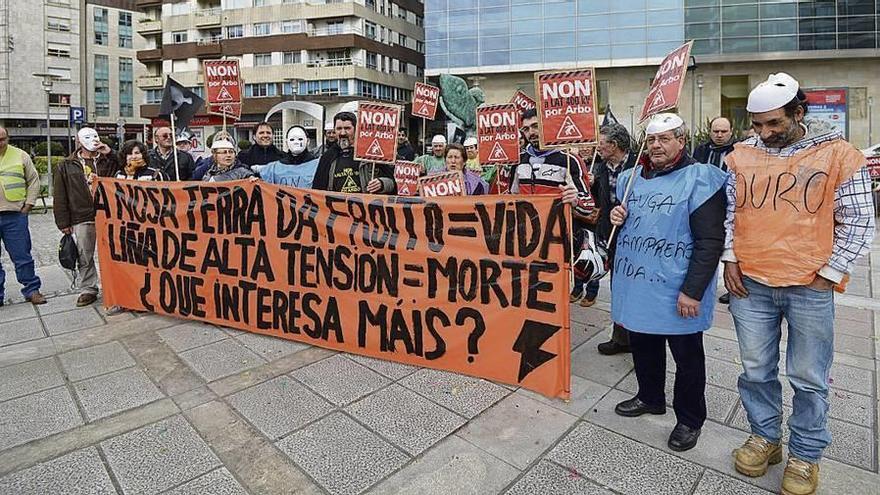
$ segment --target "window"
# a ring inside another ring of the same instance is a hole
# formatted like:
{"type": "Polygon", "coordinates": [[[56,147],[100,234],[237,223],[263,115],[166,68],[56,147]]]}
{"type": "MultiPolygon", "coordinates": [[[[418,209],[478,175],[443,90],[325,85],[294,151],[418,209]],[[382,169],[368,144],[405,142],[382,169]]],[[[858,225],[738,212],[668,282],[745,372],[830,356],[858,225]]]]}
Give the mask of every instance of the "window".
{"type": "Polygon", "coordinates": [[[261,53],[259,54],[254,54],[254,66],[268,66],[272,65],[272,57],[271,53],[261,53]]]}
{"type": "Polygon", "coordinates": [[[110,116],[109,67],[109,57],[106,55],[94,55],[94,69],[93,73],[94,81],[94,90],[95,112],[95,116],[110,116]]]}
{"type": "Polygon", "coordinates": [[[268,4],[267,0],[254,0],[254,4],[253,2],[254,7],[259,7],[268,5],[268,4]]]}
{"type": "Polygon", "coordinates": [[[418,51],[420,53],[425,53],[425,43],[417,40],[416,43],[416,51],[418,51]]]}
{"type": "Polygon", "coordinates": [[[255,23],[253,26],[253,36],[263,36],[271,34],[271,23],[255,23]]]}
{"type": "Polygon", "coordinates": [[[243,25],[232,25],[226,27],[226,35],[227,39],[242,38],[244,35],[243,25]]]}
{"type": "Polygon", "coordinates": [[[402,34],[398,34],[398,44],[401,46],[406,47],[407,45],[407,38],[406,36],[402,34]]]}
{"type": "Polygon", "coordinates": [[[245,84],[245,97],[265,97],[276,96],[277,91],[277,87],[275,83],[260,83],[256,84],[245,84]]]}
{"type": "Polygon", "coordinates": [[[365,33],[368,38],[375,40],[377,39],[377,27],[375,23],[369,21],[365,21],[365,33]]]}
{"type": "Polygon", "coordinates": [[[342,34],[344,30],[344,20],[328,20],[327,23],[327,34],[330,35],[342,34]]]}
{"type": "Polygon", "coordinates": [[[423,27],[424,23],[424,18],[421,16],[415,16],[415,22],[416,26],[421,27],[423,27]]]}
{"type": "Polygon", "coordinates": [[[249,7],[254,6],[254,0],[227,0],[226,4],[226,8],[232,9],[241,8],[245,8],[249,7]]]}
{"type": "Polygon", "coordinates": [[[47,17],[47,30],[51,31],[62,32],[70,32],[70,23],[69,19],[54,17],[47,17]]]}
{"type": "Polygon", "coordinates": [[[408,65],[406,62],[401,61],[397,64],[399,64],[399,72],[405,74],[407,73],[407,69],[408,65]]]}
{"type": "Polygon", "coordinates": [[[293,51],[289,52],[283,52],[283,64],[296,64],[301,63],[301,52],[297,51],[293,51]]]}
{"type": "Polygon", "coordinates": [[[370,69],[376,70],[378,68],[377,59],[377,54],[375,53],[367,52],[366,61],[366,67],[370,69]]]}
{"type": "Polygon", "coordinates": [[[283,33],[299,33],[303,31],[302,26],[302,21],[298,20],[286,20],[288,21],[283,21],[281,26],[283,33]]]}
{"type": "Polygon", "coordinates": [[[93,21],[95,37],[94,42],[96,45],[107,46],[109,43],[108,10],[105,8],[96,7],[94,10],[93,21]]]}
{"type": "Polygon", "coordinates": [[[52,67],[48,67],[48,72],[54,75],[58,78],[62,80],[71,80],[71,69],[64,67],[52,67]]]}
{"type": "Polygon", "coordinates": [[[68,44],[53,42],[49,42],[47,48],[47,55],[53,57],[66,58],[70,58],[70,45],[68,44]]]}
{"type": "Polygon", "coordinates": [[[70,94],[50,93],[49,96],[49,102],[50,106],[70,106],[70,94]]]}
{"type": "Polygon", "coordinates": [[[177,31],[172,33],[172,43],[186,43],[188,40],[188,35],[187,31],[177,31]]]}
{"type": "Polygon", "coordinates": [[[156,104],[161,102],[163,94],[163,89],[148,89],[144,91],[144,104],[156,104]]]}
{"type": "Polygon", "coordinates": [[[119,11],[118,30],[118,44],[120,48],[132,48],[132,16],[130,12],[119,11]]]}
{"type": "Polygon", "coordinates": [[[321,94],[326,95],[347,95],[348,91],[348,80],[313,80],[311,81],[301,81],[299,87],[300,94],[313,95],[317,95],[321,94]]]}

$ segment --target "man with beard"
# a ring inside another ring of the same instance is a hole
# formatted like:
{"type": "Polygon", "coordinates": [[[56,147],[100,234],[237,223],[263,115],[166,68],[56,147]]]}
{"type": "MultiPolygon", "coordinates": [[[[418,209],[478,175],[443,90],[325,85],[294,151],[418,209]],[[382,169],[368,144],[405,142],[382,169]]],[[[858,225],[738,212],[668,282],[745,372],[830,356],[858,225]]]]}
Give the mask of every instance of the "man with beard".
{"type": "Polygon", "coordinates": [[[280,160],[284,157],[284,153],[276,147],[273,143],[274,132],[272,126],[267,122],[261,122],[257,127],[254,136],[255,140],[254,144],[247,149],[239,152],[238,157],[239,162],[249,167],[256,165],[263,165],[280,160]]]}
{"type": "Polygon", "coordinates": [[[831,438],[827,425],[830,371],[834,355],[834,289],[843,290],[857,259],[870,251],[876,223],[865,156],[828,125],[806,119],[806,96],[792,76],[777,72],[750,92],[746,107],[757,135],[738,144],[725,160],[732,173],[727,190],[729,205],[727,209],[724,280],[732,296],[730,304],[744,369],[737,382],[752,434],[734,454],[736,471],[751,477],[764,475],[769,465],[781,462],[783,394],[778,374],[783,317],[787,322],[786,375],[794,393],[788,427],[790,431],[788,460],[783,476],[781,493],[791,495],[816,494],[819,482],[819,462],[831,438]],[[763,184],[782,184],[771,188],[770,198],[763,199],[763,184]]]}
{"type": "Polygon", "coordinates": [[[302,188],[311,188],[318,161],[314,155],[308,148],[309,141],[305,128],[297,125],[289,128],[286,135],[286,139],[288,151],[285,159],[265,165],[257,165],[252,168],[259,176],[263,180],[270,183],[302,188]]]}
{"type": "Polygon", "coordinates": [[[416,155],[414,150],[409,142],[406,128],[401,127],[398,131],[397,140],[397,148],[396,157],[398,160],[413,161],[416,155]]]}
{"type": "Polygon", "coordinates": [[[363,162],[354,159],[354,137],[357,118],[352,112],[340,112],[334,116],[335,131],[337,136],[337,143],[326,151],[321,157],[312,184],[313,189],[347,193],[396,194],[396,186],[393,167],[389,165],[369,162],[363,162]]]}

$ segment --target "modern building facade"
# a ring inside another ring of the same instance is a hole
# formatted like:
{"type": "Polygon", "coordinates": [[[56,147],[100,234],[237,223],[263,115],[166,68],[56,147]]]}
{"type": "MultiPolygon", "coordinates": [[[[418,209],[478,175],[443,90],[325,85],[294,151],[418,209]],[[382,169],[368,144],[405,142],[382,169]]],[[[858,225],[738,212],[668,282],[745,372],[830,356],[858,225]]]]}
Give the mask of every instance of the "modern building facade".
{"type": "MultiPolygon", "coordinates": [[[[297,100],[319,103],[330,116],[347,102],[368,99],[404,104],[409,103],[414,83],[424,77],[424,54],[423,3],[418,0],[209,0],[137,0],[146,17],[135,29],[147,38],[145,49],[138,52],[138,57],[146,66],[146,71],[137,81],[144,92],[143,115],[155,116],[161,96],[164,75],[170,75],[199,94],[203,93],[203,61],[207,59],[236,58],[240,60],[244,89],[243,116],[234,127],[239,138],[246,138],[272,107],[283,101],[297,100]]],[[[295,123],[305,126],[313,137],[320,136],[321,120],[302,112],[284,111],[273,115],[278,143],[282,142],[283,129],[295,123]]],[[[205,118],[206,129],[195,129],[206,136],[217,128],[218,119],[205,118]]]]}
{"type": "Polygon", "coordinates": [[[517,88],[532,94],[534,71],[589,66],[596,67],[600,111],[610,105],[619,121],[629,126],[642,102],[660,59],[670,50],[693,38],[695,67],[689,73],[679,110],[687,119],[700,122],[717,115],[725,115],[744,125],[747,92],[771,72],[787,71],[800,80],[804,88],[831,88],[845,119],[850,141],[862,148],[879,139],[874,131],[880,124],[872,102],[880,91],[880,34],[878,30],[879,1],[868,0],[759,1],[755,0],[621,0],[610,2],[587,0],[426,0],[426,74],[454,73],[478,82],[486,93],[488,102],[507,101],[517,88]]]}
{"type": "Polygon", "coordinates": [[[87,123],[97,126],[101,135],[114,136],[119,116],[125,119],[127,137],[136,137],[143,128],[138,108],[134,103],[139,96],[131,83],[137,70],[136,49],[143,41],[124,24],[131,24],[138,15],[134,0],[49,0],[30,2],[14,0],[0,0],[0,123],[7,127],[12,143],[23,145],[46,139],[47,97],[51,119],[53,140],[68,143],[68,106],[85,106],[87,123]],[[36,73],[53,74],[51,90],[47,93],[43,84],[45,78],[33,77],[36,73]]]}

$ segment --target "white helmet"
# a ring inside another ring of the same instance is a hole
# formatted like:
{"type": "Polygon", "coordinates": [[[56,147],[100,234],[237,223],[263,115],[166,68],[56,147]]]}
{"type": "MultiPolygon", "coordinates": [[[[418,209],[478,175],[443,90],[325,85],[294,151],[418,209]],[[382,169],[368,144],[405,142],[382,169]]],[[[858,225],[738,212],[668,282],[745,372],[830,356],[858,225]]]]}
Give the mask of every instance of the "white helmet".
{"type": "Polygon", "coordinates": [[[609,266],[608,251],[604,241],[597,239],[594,233],[588,230],[584,230],[580,253],[575,260],[573,268],[575,279],[584,282],[599,280],[608,272],[609,266]]]}

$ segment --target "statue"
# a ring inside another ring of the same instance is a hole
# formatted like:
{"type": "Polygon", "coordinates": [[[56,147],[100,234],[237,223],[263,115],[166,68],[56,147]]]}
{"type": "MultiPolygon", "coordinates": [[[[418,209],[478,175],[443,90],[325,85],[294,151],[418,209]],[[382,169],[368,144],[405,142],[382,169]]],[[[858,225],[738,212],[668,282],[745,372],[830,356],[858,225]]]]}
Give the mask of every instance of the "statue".
{"type": "Polygon", "coordinates": [[[439,101],[440,107],[451,121],[450,128],[450,141],[458,141],[463,140],[464,136],[475,135],[476,129],[476,108],[485,101],[484,93],[480,87],[469,88],[463,78],[447,74],[441,74],[439,83],[441,91],[439,101]],[[461,136],[460,140],[455,138],[461,136]]]}

